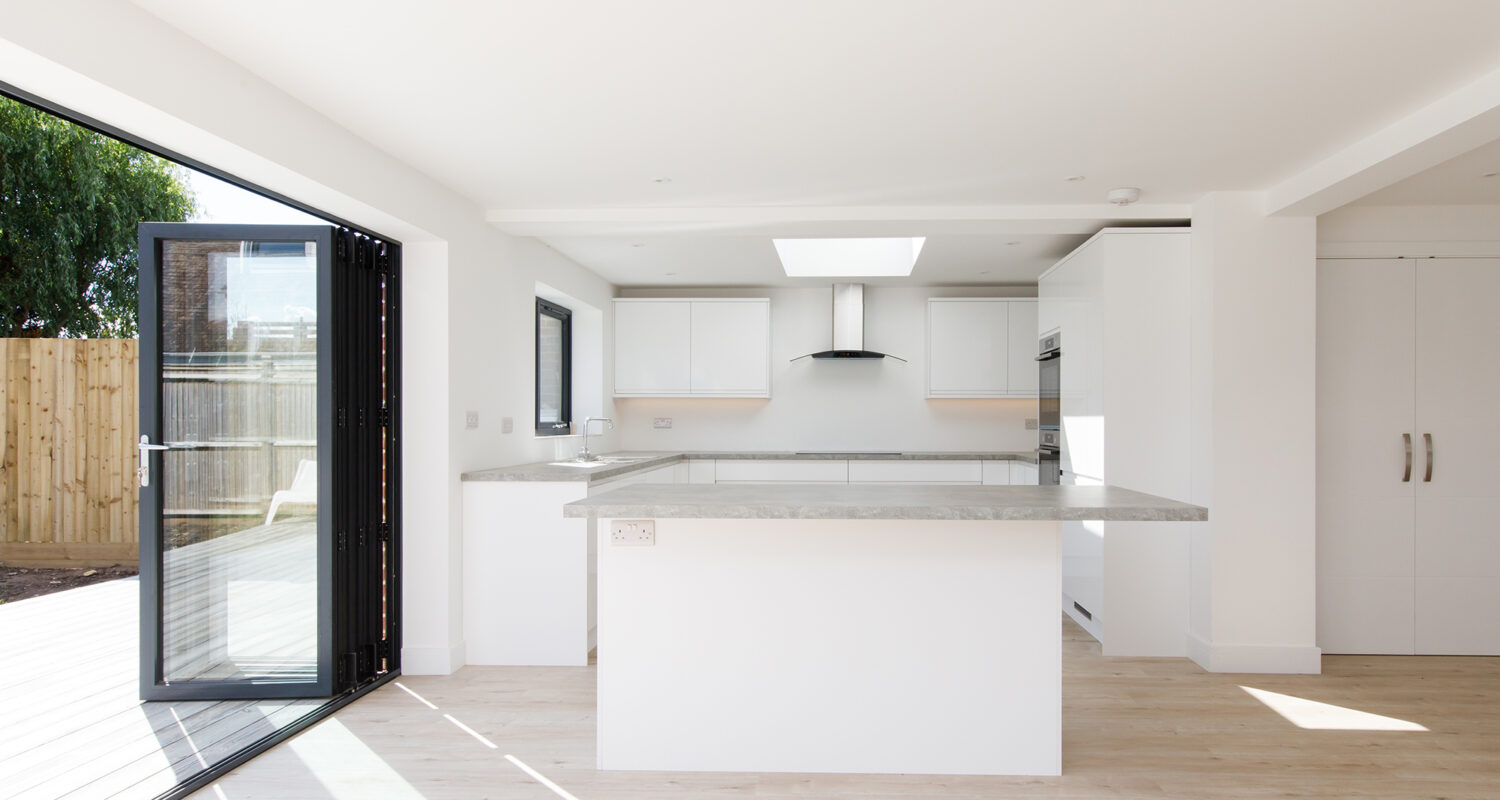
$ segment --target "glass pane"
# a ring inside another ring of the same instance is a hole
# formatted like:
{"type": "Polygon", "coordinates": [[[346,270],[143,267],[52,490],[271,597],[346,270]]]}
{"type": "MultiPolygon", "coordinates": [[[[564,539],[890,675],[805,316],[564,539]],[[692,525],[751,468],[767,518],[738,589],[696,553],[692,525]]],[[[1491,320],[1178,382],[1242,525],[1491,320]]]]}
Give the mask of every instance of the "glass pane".
{"type": "Polygon", "coordinates": [[[162,243],[161,314],[163,443],[173,448],[162,453],[162,635],[164,679],[169,683],[199,680],[314,681],[317,667],[317,273],[315,243],[172,240],[162,243]]]}
{"type": "Polygon", "coordinates": [[[537,374],[538,386],[538,423],[552,423],[565,421],[561,418],[562,398],[562,338],[563,324],[561,320],[547,315],[539,315],[537,374]]]}

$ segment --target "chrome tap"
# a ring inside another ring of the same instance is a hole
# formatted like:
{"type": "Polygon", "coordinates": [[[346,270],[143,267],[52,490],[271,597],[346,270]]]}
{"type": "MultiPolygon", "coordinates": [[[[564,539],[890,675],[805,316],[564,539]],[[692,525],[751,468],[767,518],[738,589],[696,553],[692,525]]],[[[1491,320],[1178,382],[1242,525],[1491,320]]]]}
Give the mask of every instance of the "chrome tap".
{"type": "Polygon", "coordinates": [[[575,457],[575,460],[581,462],[590,462],[598,459],[588,448],[588,440],[590,423],[594,421],[600,421],[606,423],[609,429],[613,429],[613,421],[609,418],[600,418],[586,417],[582,424],[583,446],[575,457]]]}

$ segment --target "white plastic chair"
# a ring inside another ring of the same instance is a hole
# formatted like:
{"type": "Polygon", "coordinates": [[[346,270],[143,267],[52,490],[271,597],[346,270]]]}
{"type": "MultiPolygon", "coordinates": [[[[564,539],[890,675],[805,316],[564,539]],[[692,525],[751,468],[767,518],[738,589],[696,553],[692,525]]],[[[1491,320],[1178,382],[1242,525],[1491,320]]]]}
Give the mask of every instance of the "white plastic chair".
{"type": "Polygon", "coordinates": [[[316,460],[299,460],[295,476],[289,489],[276,491],[273,495],[265,522],[266,526],[272,524],[277,509],[284,503],[317,503],[317,469],[316,460]]]}

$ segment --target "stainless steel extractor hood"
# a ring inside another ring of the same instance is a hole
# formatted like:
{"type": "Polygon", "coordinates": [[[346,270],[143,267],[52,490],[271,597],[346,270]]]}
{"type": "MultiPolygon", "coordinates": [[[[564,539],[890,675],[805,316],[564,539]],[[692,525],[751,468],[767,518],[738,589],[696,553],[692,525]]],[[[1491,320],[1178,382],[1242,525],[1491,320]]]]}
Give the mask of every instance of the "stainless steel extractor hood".
{"type": "Polygon", "coordinates": [[[905,359],[879,352],[864,349],[864,330],[863,283],[835,283],[832,288],[832,348],[802,356],[792,360],[810,357],[817,359],[878,359],[890,357],[905,363],[905,359]]]}

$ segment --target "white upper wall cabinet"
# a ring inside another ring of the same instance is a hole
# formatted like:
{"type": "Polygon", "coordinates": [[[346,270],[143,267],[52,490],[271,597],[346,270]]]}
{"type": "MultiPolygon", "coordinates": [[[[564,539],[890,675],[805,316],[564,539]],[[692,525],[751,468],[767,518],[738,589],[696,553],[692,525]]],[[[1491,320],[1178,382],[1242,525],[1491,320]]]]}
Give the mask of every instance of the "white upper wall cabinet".
{"type": "Polygon", "coordinates": [[[668,300],[616,300],[614,304],[615,320],[615,395],[620,396],[687,396],[691,390],[690,336],[691,324],[691,303],[668,300]]]}
{"type": "Polygon", "coordinates": [[[760,397],[769,396],[769,343],[770,317],[768,300],[707,300],[691,302],[691,355],[690,384],[692,394],[705,396],[760,397]]]}
{"type": "Polygon", "coordinates": [[[1008,326],[1009,332],[1007,385],[1011,396],[1034,397],[1038,395],[1039,370],[1035,360],[1038,353],[1039,332],[1038,323],[1038,302],[1034,300],[1008,300],[1008,326]]]}
{"type": "Polygon", "coordinates": [[[770,319],[768,298],[720,299],[627,299],[615,299],[615,397],[770,397],[770,319]]]}
{"type": "Polygon", "coordinates": [[[1030,298],[930,298],[928,302],[928,398],[1037,397],[1037,370],[1033,359],[1037,342],[1037,300],[1030,298]]]}

